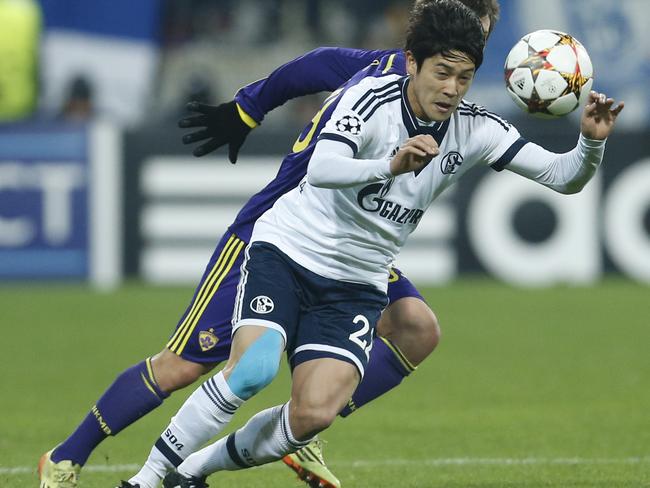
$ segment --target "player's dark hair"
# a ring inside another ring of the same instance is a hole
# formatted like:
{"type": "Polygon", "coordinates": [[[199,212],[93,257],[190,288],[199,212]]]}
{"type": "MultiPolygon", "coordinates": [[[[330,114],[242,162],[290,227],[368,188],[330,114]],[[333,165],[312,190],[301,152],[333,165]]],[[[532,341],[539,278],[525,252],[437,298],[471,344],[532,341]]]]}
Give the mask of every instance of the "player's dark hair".
{"type": "Polygon", "coordinates": [[[452,51],[462,52],[470,58],[478,69],[483,60],[483,51],[485,43],[485,37],[478,15],[468,7],[456,0],[420,0],[414,4],[410,14],[406,40],[405,51],[409,51],[414,55],[419,71],[424,60],[437,54],[453,57],[452,51]]]}
{"type": "Polygon", "coordinates": [[[488,16],[490,20],[490,25],[489,30],[486,34],[486,37],[489,37],[500,17],[500,6],[498,0],[458,0],[476,13],[480,18],[488,16]]]}

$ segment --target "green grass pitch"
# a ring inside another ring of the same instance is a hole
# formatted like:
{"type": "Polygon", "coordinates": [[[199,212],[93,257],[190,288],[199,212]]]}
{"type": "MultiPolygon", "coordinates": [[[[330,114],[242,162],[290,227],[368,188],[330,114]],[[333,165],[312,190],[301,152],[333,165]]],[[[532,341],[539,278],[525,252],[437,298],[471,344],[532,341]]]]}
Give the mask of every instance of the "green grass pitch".
{"type": "MultiPolygon", "coordinates": [[[[345,488],[382,487],[498,488],[505,487],[650,487],[650,288],[611,278],[599,286],[584,288],[563,287],[540,291],[516,289],[486,280],[465,280],[445,287],[425,289],[425,296],[441,320],[444,337],[437,351],[399,388],[346,419],[340,419],[322,436],[327,440],[326,457],[345,488]]],[[[0,488],[37,487],[35,466],[40,454],[61,440],[72,430],[119,371],[160,350],[190,297],[190,289],[151,288],[131,283],[114,293],[98,294],[78,286],[0,286],[0,320],[2,335],[0,410],[0,488]]],[[[193,387],[176,394],[158,410],[100,446],[89,460],[89,469],[82,474],[81,488],[110,488],[133,471],[129,466],[143,462],[153,441],[193,387]]],[[[242,472],[217,474],[209,480],[213,487],[303,487],[285,467],[277,464],[242,472]]],[[[271,386],[237,413],[233,427],[241,425],[254,411],[284,401],[289,394],[286,368],[271,386]]]]}

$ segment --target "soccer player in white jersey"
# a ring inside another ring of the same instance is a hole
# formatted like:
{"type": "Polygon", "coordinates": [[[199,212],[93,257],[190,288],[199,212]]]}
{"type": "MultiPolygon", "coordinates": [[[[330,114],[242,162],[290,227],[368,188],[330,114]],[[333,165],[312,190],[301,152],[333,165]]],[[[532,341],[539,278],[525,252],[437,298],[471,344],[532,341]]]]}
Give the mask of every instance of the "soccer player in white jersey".
{"type": "MultiPolygon", "coordinates": [[[[482,61],[483,33],[477,16],[454,0],[441,0],[417,5],[412,12],[406,44],[407,75],[369,76],[367,71],[359,73],[326,101],[322,114],[324,125],[312,148],[307,176],[298,187],[285,195],[257,221],[244,261],[233,323],[235,333],[227,367],[188,399],[163,435],[173,439],[166,444],[184,453],[175,473],[165,479],[165,487],[203,487],[206,476],[216,471],[241,469],[274,461],[297,449],[331,424],[363,375],[376,322],[386,302],[387,270],[433,199],[471,168],[478,165],[510,170],[565,194],[580,191],[593,175],[601,161],[605,143],[623,106],[601,94],[591,93],[583,113],[577,146],[567,153],[555,154],[521,138],[517,130],[502,118],[463,100],[482,61]],[[242,429],[191,455],[184,457],[223,429],[241,404],[273,380],[285,348],[294,374],[290,402],[256,413],[242,429]],[[211,402],[219,408],[217,414],[205,415],[204,403],[211,402]]],[[[171,465],[155,448],[143,468],[127,485],[153,488],[171,465]]]]}
{"type": "MultiPolygon", "coordinates": [[[[64,441],[41,457],[38,469],[42,488],[73,488],[78,486],[79,473],[94,449],[108,437],[118,435],[127,427],[160,406],[171,393],[187,386],[228,359],[231,344],[232,318],[240,267],[255,221],[283,194],[297,186],[305,175],[313,146],[301,136],[298,146],[304,149],[303,154],[287,156],[273,180],[248,200],[217,244],[193,297],[164,348],[157,354],[133,365],[121,372],[96,401],[88,413],[64,441]]],[[[261,123],[265,114],[292,98],[320,91],[334,91],[366,66],[377,74],[406,74],[404,52],[399,49],[372,51],[344,48],[319,48],[279,67],[267,77],[243,87],[232,101],[216,107],[203,106],[208,113],[181,120],[181,127],[203,126],[203,130],[183,136],[186,143],[209,139],[194,150],[203,155],[224,143],[230,144],[229,156],[234,160],[237,150],[252,127],[261,123]]],[[[402,383],[436,347],[440,334],[436,317],[414,285],[399,269],[391,267],[388,289],[389,305],[385,308],[378,323],[371,356],[362,381],[339,415],[346,417],[402,383]]],[[[308,484],[326,488],[340,488],[340,483],[324,462],[320,442],[316,439],[301,450],[286,456],[282,460],[308,484]]],[[[497,0],[459,0],[479,15],[487,37],[498,19],[499,7],[497,0]]]]}

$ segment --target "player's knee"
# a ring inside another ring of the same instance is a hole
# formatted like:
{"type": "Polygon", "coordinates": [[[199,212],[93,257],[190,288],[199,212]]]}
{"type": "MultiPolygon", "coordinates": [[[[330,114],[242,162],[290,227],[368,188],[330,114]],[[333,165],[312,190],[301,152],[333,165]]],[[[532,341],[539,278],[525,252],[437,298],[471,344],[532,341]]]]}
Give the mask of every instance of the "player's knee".
{"type": "Polygon", "coordinates": [[[279,367],[279,361],[266,358],[259,358],[254,361],[239,362],[228,379],[228,383],[232,391],[240,398],[246,400],[253,396],[270,384],[277,374],[279,367]]]}
{"type": "Polygon", "coordinates": [[[242,399],[247,400],[263,389],[275,378],[279,369],[280,358],[284,345],[283,336],[277,331],[269,330],[255,341],[245,352],[234,367],[228,377],[227,382],[233,393],[242,399]]]}
{"type": "Polygon", "coordinates": [[[393,308],[386,317],[382,317],[379,327],[379,333],[383,336],[388,338],[396,344],[402,352],[413,364],[417,365],[433,352],[439,343],[441,336],[441,329],[435,313],[422,301],[413,299],[414,300],[401,300],[392,305],[393,308]]]}
{"type": "Polygon", "coordinates": [[[409,326],[413,332],[414,336],[420,341],[424,348],[428,348],[430,353],[436,348],[439,343],[441,336],[441,331],[438,319],[434,312],[426,306],[426,310],[410,321],[409,326]]]}
{"type": "Polygon", "coordinates": [[[439,323],[435,314],[424,302],[420,302],[417,306],[409,306],[400,308],[399,313],[391,314],[391,321],[395,322],[391,328],[391,335],[407,335],[414,339],[418,339],[430,343],[434,348],[438,343],[441,335],[439,323]]]}
{"type": "Polygon", "coordinates": [[[291,413],[293,418],[291,423],[295,428],[294,435],[301,438],[309,438],[328,428],[333,423],[336,418],[338,413],[335,409],[320,405],[296,405],[296,408],[293,408],[291,413]]]}
{"type": "Polygon", "coordinates": [[[153,357],[151,363],[154,376],[160,388],[164,391],[168,393],[175,391],[195,382],[198,378],[211,369],[211,365],[206,365],[189,361],[168,350],[165,350],[153,357]]]}

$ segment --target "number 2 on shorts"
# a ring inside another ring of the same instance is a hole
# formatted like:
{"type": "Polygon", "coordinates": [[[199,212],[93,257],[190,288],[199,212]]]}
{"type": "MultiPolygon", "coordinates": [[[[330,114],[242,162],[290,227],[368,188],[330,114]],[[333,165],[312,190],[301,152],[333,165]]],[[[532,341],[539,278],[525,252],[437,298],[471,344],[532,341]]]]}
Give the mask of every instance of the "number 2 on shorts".
{"type": "Polygon", "coordinates": [[[359,330],[349,335],[349,340],[356,344],[364,350],[367,359],[369,359],[369,355],[372,348],[373,342],[373,332],[370,336],[370,342],[363,338],[370,330],[370,325],[368,320],[365,316],[361,315],[357,315],[352,322],[355,324],[362,323],[363,327],[359,330]]]}

